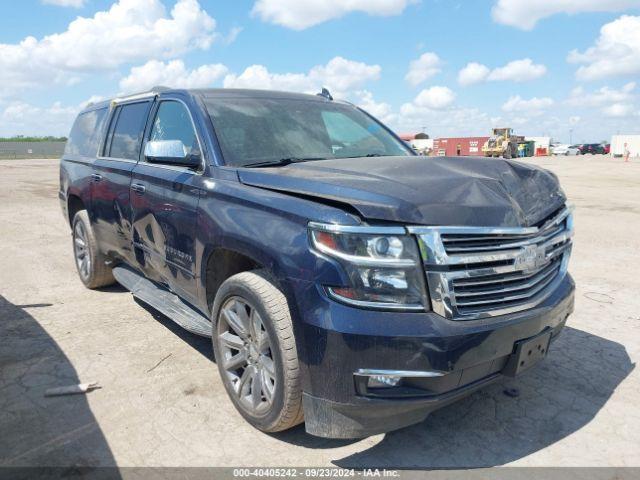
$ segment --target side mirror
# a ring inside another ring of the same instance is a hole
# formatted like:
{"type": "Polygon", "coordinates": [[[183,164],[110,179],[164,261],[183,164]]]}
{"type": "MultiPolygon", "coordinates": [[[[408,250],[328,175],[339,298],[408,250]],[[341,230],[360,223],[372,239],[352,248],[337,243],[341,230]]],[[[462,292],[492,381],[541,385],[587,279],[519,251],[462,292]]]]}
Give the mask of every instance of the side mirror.
{"type": "Polygon", "coordinates": [[[200,166],[201,162],[200,155],[190,154],[185,145],[179,140],[155,140],[146,142],[144,154],[147,161],[151,163],[167,164],[171,165],[182,166],[193,168],[200,166]]]}

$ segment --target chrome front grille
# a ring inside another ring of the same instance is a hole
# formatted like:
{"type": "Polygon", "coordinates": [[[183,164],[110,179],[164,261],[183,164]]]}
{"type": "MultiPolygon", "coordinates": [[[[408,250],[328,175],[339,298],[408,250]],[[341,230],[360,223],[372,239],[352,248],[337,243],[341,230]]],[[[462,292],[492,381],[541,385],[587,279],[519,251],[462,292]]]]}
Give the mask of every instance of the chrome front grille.
{"type": "Polygon", "coordinates": [[[418,236],[434,312],[452,319],[465,320],[502,315],[532,308],[546,298],[559,284],[566,274],[571,248],[571,239],[573,232],[573,219],[569,208],[563,208],[537,226],[525,228],[446,227],[410,227],[409,231],[418,236]]]}
{"type": "Polygon", "coordinates": [[[486,252],[511,249],[544,241],[560,233],[564,226],[560,223],[552,226],[544,232],[538,232],[520,235],[509,234],[493,235],[475,235],[468,233],[460,234],[446,233],[441,236],[446,254],[476,253],[475,254],[486,252]]]}
{"type": "Polygon", "coordinates": [[[453,280],[453,290],[458,313],[465,314],[505,308],[516,305],[523,300],[528,300],[533,296],[544,290],[557,277],[561,267],[561,257],[556,257],[545,266],[529,274],[522,272],[516,272],[511,274],[488,276],[476,278],[461,278],[453,280]]]}

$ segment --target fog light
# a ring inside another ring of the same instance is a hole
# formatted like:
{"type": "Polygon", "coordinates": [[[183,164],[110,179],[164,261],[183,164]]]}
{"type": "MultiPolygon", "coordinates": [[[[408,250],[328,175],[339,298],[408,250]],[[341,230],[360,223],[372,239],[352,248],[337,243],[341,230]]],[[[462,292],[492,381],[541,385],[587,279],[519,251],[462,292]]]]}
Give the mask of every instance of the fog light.
{"type": "Polygon", "coordinates": [[[398,386],[402,378],[403,377],[397,376],[375,375],[368,377],[368,382],[367,386],[371,388],[388,388],[398,386]]]}

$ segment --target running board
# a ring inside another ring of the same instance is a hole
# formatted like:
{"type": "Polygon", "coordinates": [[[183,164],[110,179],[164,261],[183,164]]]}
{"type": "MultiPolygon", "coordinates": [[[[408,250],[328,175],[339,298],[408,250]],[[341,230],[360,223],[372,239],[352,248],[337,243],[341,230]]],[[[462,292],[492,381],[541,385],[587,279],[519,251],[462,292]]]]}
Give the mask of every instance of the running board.
{"type": "Polygon", "coordinates": [[[211,323],[206,317],[184,302],[176,295],[154,283],[132,269],[125,266],[118,266],[112,269],[114,278],[135,297],[162,313],[189,332],[206,337],[211,337],[211,323]]]}

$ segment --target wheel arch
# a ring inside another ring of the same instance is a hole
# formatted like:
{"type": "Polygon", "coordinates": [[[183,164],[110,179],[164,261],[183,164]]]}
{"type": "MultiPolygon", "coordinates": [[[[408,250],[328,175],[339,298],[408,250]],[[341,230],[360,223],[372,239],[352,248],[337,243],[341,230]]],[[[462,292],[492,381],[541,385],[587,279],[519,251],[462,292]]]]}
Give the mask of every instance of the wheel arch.
{"type": "Polygon", "coordinates": [[[224,281],[234,275],[242,272],[260,269],[264,269],[273,274],[275,273],[269,267],[269,263],[255,255],[245,250],[226,246],[210,246],[206,251],[203,257],[202,268],[202,284],[204,288],[206,297],[206,301],[209,311],[211,310],[217,291],[224,281]]]}
{"type": "Polygon", "coordinates": [[[74,216],[77,212],[82,210],[86,210],[86,206],[82,199],[78,195],[74,194],[69,194],[67,198],[67,208],[69,225],[72,226],[74,216]]]}

